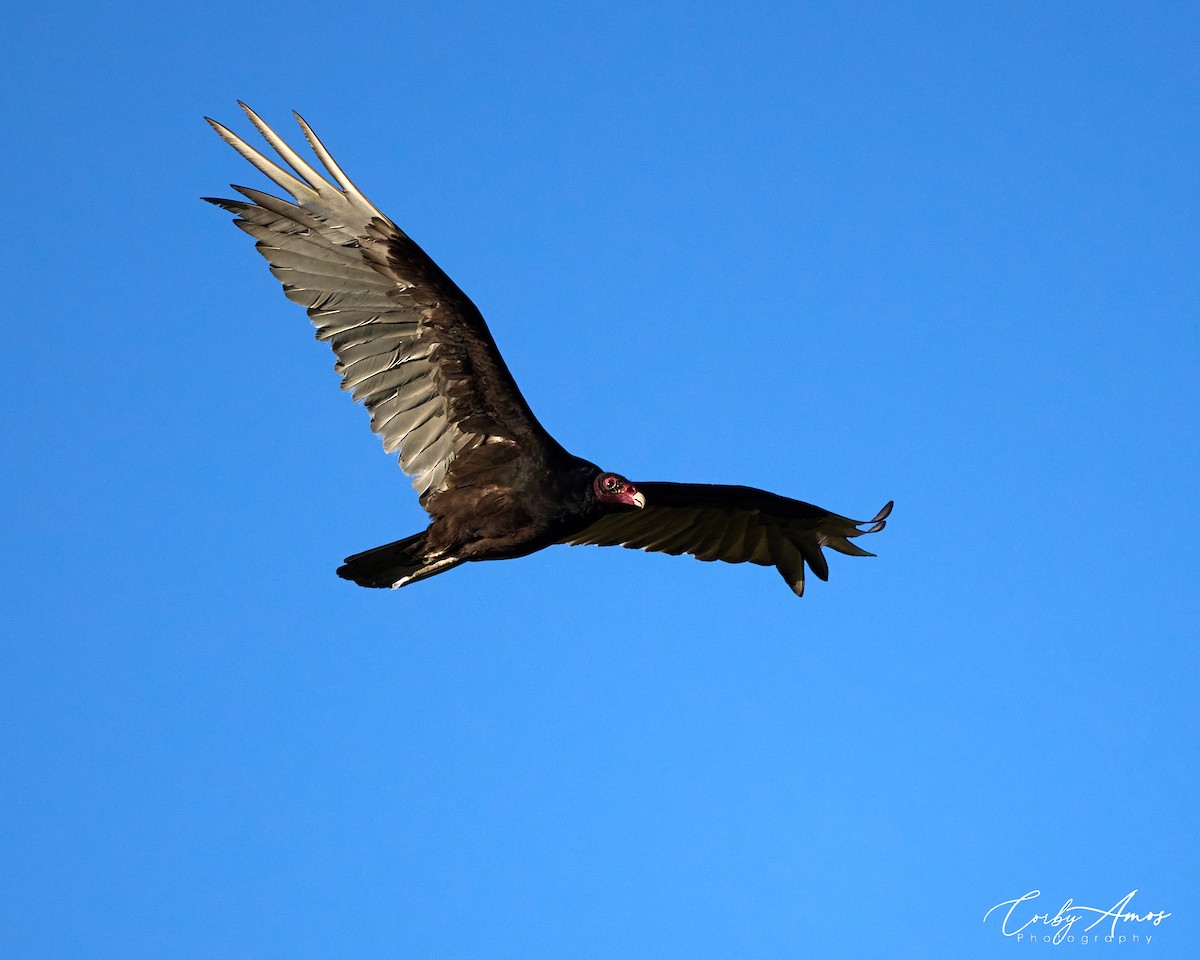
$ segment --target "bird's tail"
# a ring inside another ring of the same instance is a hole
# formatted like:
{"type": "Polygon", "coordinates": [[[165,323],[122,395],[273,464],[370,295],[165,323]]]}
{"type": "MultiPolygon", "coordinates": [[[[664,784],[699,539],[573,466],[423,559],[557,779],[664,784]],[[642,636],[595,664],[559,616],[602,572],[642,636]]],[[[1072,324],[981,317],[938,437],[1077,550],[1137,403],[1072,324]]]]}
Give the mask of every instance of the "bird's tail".
{"type": "Polygon", "coordinates": [[[426,530],[410,537],[365,551],[349,557],[337,571],[338,576],[354,582],[363,587],[380,588],[391,588],[403,586],[439,573],[458,565],[462,560],[444,557],[430,560],[426,555],[426,530]]]}

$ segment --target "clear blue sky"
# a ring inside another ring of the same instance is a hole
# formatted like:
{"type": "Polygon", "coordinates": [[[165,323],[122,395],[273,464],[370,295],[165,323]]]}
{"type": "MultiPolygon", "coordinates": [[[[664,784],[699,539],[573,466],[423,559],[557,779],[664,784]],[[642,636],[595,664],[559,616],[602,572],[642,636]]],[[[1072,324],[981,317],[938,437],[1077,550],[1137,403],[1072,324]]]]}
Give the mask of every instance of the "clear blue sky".
{"type": "Polygon", "coordinates": [[[0,55],[7,371],[0,394],[4,500],[0,592],[0,956],[18,958],[608,958],[1003,957],[1083,948],[1020,945],[983,916],[990,906],[1040,889],[1039,910],[1074,903],[1170,911],[1149,944],[1102,944],[1087,955],[1193,957],[1200,945],[1196,483],[1200,290],[1200,14],[1194,4],[315,4],[21,5],[4,13],[0,55]],[[362,591],[333,576],[342,557],[423,527],[414,492],[338,386],[330,355],[226,216],[196,199],[259,177],[200,120],[207,113],[248,133],[237,97],[283,128],[301,111],[368,195],[422,244],[478,303],[533,408],[567,448],[633,478],[751,483],[858,517],[896,500],[872,561],[833,556],[831,580],[797,601],[772,571],[612,550],[556,548],[517,562],[468,566],[399,592],[362,591]]]}

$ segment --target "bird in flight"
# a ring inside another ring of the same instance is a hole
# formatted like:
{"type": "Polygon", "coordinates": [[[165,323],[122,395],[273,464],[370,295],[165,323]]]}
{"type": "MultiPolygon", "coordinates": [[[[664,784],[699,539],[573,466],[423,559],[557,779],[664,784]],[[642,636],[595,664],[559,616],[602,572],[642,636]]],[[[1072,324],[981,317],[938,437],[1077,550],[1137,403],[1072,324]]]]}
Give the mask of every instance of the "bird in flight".
{"type": "Polygon", "coordinates": [[[476,306],[425,252],[355,187],[301,116],[295,117],[325,173],[318,172],[245,104],[239,105],[287,170],[216,121],[207,119],[219,135],[290,198],[285,200],[250,187],[232,186],[244,199],[203,198],[235,215],[234,224],[253,237],[288,298],[306,308],[318,338],[332,345],[342,388],[369,410],[372,429],[410,477],[432,522],[423,532],[348,557],[337,575],[365,587],[400,587],[446,571],[465,562],[517,558],[556,544],[616,545],[701,559],[774,566],[795,595],[803,596],[806,566],[822,581],[829,577],[823,547],[852,556],[872,556],[850,540],[882,530],[893,505],[889,501],[871,521],[854,521],[810,504],[746,486],[632,481],[569,453],[542,427],[521,394],[476,306]]]}

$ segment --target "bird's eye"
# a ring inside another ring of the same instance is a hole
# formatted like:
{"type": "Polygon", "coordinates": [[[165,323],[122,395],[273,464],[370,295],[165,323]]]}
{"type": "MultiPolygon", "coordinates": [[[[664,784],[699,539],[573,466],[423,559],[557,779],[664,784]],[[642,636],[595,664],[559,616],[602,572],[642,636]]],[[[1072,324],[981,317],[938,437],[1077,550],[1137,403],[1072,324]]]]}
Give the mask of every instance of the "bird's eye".
{"type": "Polygon", "coordinates": [[[614,493],[618,492],[621,487],[621,483],[619,479],[615,477],[608,477],[605,481],[604,485],[607,492],[614,493]]]}

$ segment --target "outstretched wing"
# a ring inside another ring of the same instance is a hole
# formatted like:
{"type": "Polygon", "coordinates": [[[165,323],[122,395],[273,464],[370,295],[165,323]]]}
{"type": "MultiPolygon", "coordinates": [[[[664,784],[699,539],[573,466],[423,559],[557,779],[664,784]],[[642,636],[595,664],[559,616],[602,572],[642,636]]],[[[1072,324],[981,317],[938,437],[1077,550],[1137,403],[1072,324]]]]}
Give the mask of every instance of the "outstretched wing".
{"type": "Polygon", "coordinates": [[[519,391],[475,305],[425,253],[353,185],[303,119],[295,115],[311,147],[336,186],[306,162],[245,104],[240,104],[256,128],[292,172],[276,164],[219,123],[207,120],[223,139],[292,198],[287,201],[248,187],[233,186],[246,200],[204,198],[236,215],[235,224],[251,235],[290,299],[306,307],[320,339],[331,343],[344,389],[366,406],[387,453],[398,452],[401,468],[411,476],[422,502],[455,484],[454,462],[462,457],[477,465],[545,460],[562,449],[538,423],[519,391]],[[463,457],[472,450],[493,443],[486,456],[463,457]]]}
{"type": "Polygon", "coordinates": [[[628,547],[676,555],[687,553],[703,561],[747,562],[775,567],[797,596],[803,596],[805,563],[820,580],[828,580],[828,566],[821,547],[827,547],[841,553],[856,556],[873,556],[849,541],[856,537],[882,530],[894,504],[889,501],[871,521],[853,521],[813,505],[745,486],[635,482],[647,503],[643,509],[610,514],[563,542],[575,545],[587,544],[628,547]]]}

